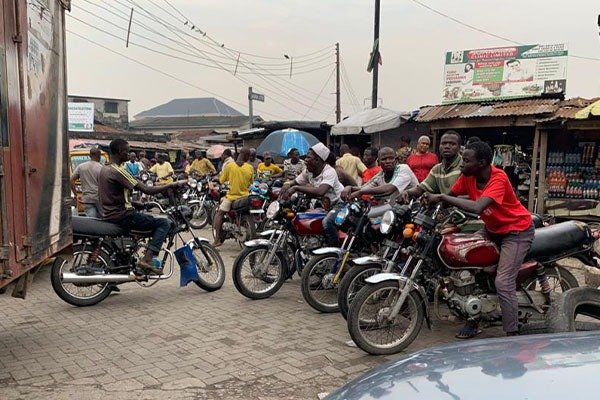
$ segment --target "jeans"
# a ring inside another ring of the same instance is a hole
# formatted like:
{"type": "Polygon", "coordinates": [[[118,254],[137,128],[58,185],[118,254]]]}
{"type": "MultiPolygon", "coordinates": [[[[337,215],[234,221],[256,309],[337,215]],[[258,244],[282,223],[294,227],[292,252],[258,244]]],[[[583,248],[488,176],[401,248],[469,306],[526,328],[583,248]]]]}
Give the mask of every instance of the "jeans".
{"type": "Polygon", "coordinates": [[[101,218],[101,215],[99,211],[99,207],[95,204],[83,204],[84,208],[84,212],[86,216],[86,217],[97,218],[101,218]]]}
{"type": "Polygon", "coordinates": [[[121,220],[117,224],[128,230],[134,229],[142,231],[149,230],[153,232],[148,248],[154,252],[155,254],[159,252],[162,245],[172,227],[172,223],[170,219],[166,218],[156,217],[146,214],[137,212],[133,212],[121,220]]]}
{"type": "Polygon", "coordinates": [[[535,231],[532,224],[527,230],[519,232],[513,232],[503,235],[496,235],[486,232],[486,235],[500,246],[500,254],[495,281],[495,286],[502,312],[502,318],[503,330],[508,333],[518,331],[518,303],[516,287],[517,274],[526,256],[529,251],[534,237],[535,231]]]}
{"type": "Polygon", "coordinates": [[[340,201],[331,209],[322,222],[324,230],[326,241],[328,246],[333,247],[340,247],[337,225],[336,227],[335,222],[335,218],[337,214],[343,207],[344,203],[340,201]]]}

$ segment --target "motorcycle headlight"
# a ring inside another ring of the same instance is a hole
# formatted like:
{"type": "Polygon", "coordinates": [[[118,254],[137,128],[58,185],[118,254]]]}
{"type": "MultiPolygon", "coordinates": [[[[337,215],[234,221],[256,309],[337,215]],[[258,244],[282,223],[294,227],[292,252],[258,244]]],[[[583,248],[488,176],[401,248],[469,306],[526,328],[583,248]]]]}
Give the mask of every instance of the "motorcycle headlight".
{"type": "Polygon", "coordinates": [[[380,227],[380,232],[383,234],[388,234],[391,230],[396,218],[395,214],[392,210],[388,210],[383,214],[380,227]]]}
{"type": "Polygon", "coordinates": [[[143,181],[145,181],[149,180],[149,174],[145,173],[143,173],[140,175],[140,179],[143,181]]]}
{"type": "Polygon", "coordinates": [[[280,208],[280,205],[278,201],[275,201],[271,203],[267,209],[266,213],[266,217],[269,219],[272,219],[278,212],[280,208]]]}
{"type": "Polygon", "coordinates": [[[152,181],[150,181],[150,180],[146,182],[146,185],[150,187],[154,185],[152,181]]]}
{"type": "Polygon", "coordinates": [[[189,178],[188,181],[188,185],[192,188],[196,188],[198,184],[197,180],[193,179],[194,178],[189,178]]]}
{"type": "Polygon", "coordinates": [[[346,220],[350,212],[349,207],[345,206],[337,213],[334,220],[336,225],[341,226],[346,220]]]}

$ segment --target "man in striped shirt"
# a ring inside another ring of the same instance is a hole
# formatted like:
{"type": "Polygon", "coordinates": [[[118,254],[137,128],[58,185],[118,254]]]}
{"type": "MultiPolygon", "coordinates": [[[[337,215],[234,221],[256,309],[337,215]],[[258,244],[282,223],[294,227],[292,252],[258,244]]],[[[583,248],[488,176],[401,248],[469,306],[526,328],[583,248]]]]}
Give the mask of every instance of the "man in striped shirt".
{"type": "Polygon", "coordinates": [[[461,173],[460,167],[462,163],[462,158],[460,155],[461,143],[462,139],[458,132],[450,130],[444,133],[440,140],[440,153],[442,158],[442,162],[435,165],[431,170],[427,177],[416,187],[408,190],[402,193],[402,200],[407,201],[411,198],[415,198],[420,196],[426,192],[434,194],[446,194],[450,193],[451,188],[458,179],[461,173]]]}
{"type": "Polygon", "coordinates": [[[146,194],[151,195],[164,192],[185,182],[185,181],[159,186],[146,186],[135,178],[124,166],[124,162],[128,160],[129,146],[128,142],[122,139],[115,139],[110,144],[110,164],[102,167],[98,180],[99,201],[103,219],[121,226],[127,231],[133,228],[143,231],[148,230],[153,232],[152,236],[145,254],[138,265],[142,270],[156,274],[162,274],[162,269],[154,267],[152,263],[153,256],[158,253],[171,228],[171,220],[164,218],[156,218],[150,215],[138,212],[134,209],[131,199],[131,191],[135,188],[146,194]]]}

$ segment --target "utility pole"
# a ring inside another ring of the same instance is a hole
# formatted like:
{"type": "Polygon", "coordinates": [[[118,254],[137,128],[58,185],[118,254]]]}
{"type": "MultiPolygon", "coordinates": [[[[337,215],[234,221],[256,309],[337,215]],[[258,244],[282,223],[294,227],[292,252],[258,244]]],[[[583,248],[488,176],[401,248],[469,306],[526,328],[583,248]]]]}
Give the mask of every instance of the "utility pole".
{"type": "Polygon", "coordinates": [[[252,129],[253,127],[253,110],[252,87],[249,87],[248,90],[249,111],[249,129],[252,129]]]}
{"type": "Polygon", "coordinates": [[[372,108],[376,108],[378,101],[378,79],[379,53],[379,44],[378,46],[379,38],[380,9],[380,0],[375,0],[375,9],[374,32],[374,47],[373,51],[375,52],[374,56],[373,69],[372,100],[371,104],[372,108]]]}
{"type": "Polygon", "coordinates": [[[341,103],[340,82],[340,56],[339,43],[336,43],[336,123],[339,123],[341,120],[341,103]]]}

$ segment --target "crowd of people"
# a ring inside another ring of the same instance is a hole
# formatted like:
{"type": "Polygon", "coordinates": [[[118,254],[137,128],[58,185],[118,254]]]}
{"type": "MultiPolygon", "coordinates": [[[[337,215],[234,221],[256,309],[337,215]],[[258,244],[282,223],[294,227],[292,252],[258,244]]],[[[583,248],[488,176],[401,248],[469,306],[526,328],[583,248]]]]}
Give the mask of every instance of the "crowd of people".
{"type": "MultiPolygon", "coordinates": [[[[185,174],[213,175],[221,184],[229,182],[229,188],[219,207],[213,226],[216,231],[214,247],[220,246],[219,235],[224,214],[230,210],[234,201],[249,194],[252,181],[282,179],[284,183],[280,196],[285,200],[298,193],[318,200],[328,213],[323,222],[327,245],[339,247],[338,233],[334,221],[337,212],[345,201],[373,196],[389,200],[402,201],[420,197],[426,204],[445,203],[479,215],[486,227],[481,233],[491,238],[500,248],[500,258],[495,282],[503,314],[503,329],[510,335],[517,333],[516,275],[532,243],[534,232],[531,215],[518,201],[506,173],[492,165],[492,151],[489,145],[473,137],[463,148],[461,135],[454,131],[446,131],[440,138],[439,149],[440,163],[436,154],[430,151],[430,140],[426,135],[419,138],[416,149],[411,148],[409,138],[401,137],[401,147],[396,150],[389,147],[365,149],[362,158],[352,153],[347,145],[340,146],[340,156],[336,157],[328,147],[321,143],[312,146],[302,161],[298,149],[290,149],[282,165],[276,164],[271,153],[263,153],[260,161],[254,149],[244,148],[235,156],[228,148],[224,151],[217,167],[199,150],[181,165],[185,174]]],[[[120,138],[110,143],[110,161],[108,165],[101,166],[99,149],[90,150],[90,160],[76,168],[71,179],[71,186],[75,194],[75,181],[79,178],[82,188],[85,213],[91,217],[99,217],[127,228],[148,229],[154,232],[146,253],[140,262],[140,268],[155,273],[161,273],[151,263],[152,258],[159,250],[168,232],[165,220],[135,211],[129,192],[134,189],[150,195],[166,192],[185,181],[174,182],[175,171],[164,154],[158,154],[154,164],[141,152],[137,155],[130,151],[128,143],[120,138]],[[137,178],[144,169],[157,174],[157,186],[147,186],[137,178]]],[[[469,322],[457,335],[461,338],[471,338],[479,332],[476,322],[469,322]]]]}

